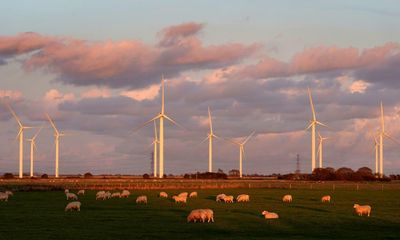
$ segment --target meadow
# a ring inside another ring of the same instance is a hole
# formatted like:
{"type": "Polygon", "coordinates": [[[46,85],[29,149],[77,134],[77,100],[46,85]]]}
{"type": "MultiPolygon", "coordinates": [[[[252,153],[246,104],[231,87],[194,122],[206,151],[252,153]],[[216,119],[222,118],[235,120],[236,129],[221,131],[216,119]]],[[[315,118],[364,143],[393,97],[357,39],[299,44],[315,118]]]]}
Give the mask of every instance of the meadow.
{"type": "MultiPolygon", "coordinates": [[[[87,191],[86,195],[80,197],[82,207],[80,212],[63,212],[67,201],[62,191],[18,192],[7,202],[0,202],[0,215],[2,219],[0,226],[0,239],[140,239],[400,239],[400,190],[365,190],[277,189],[214,189],[198,190],[199,198],[189,199],[186,205],[176,204],[170,199],[157,198],[158,190],[133,190],[129,199],[112,199],[104,201],[95,201],[95,191],[87,191]],[[214,210],[215,223],[187,223],[186,218],[189,212],[197,208],[210,208],[214,210]],[[235,195],[246,193],[251,197],[251,203],[238,203],[228,204],[215,202],[215,196],[220,193],[235,195]],[[353,210],[353,203],[368,204],[372,205],[372,217],[357,217],[353,210]],[[261,214],[262,210],[275,211],[281,216],[279,220],[265,220],[261,214]],[[148,205],[135,205],[136,196],[148,195],[148,205]],[[293,204],[284,204],[281,200],[282,196],[289,193],[293,195],[293,204]],[[321,204],[320,197],[329,193],[333,198],[331,204],[321,204]]],[[[185,190],[170,190],[166,192],[171,196],[185,190]]]]}

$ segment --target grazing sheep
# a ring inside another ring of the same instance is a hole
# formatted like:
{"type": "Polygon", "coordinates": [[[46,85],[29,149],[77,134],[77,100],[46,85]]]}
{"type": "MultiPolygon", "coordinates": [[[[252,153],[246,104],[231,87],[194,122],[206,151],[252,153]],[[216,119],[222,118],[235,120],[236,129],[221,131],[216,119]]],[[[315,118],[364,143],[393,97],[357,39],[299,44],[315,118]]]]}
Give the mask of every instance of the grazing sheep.
{"type": "Polygon", "coordinates": [[[121,193],[119,192],[114,192],[113,194],[112,192],[111,198],[120,198],[121,197],[121,193]]]}
{"type": "Polygon", "coordinates": [[[73,210],[80,211],[81,203],[79,201],[76,201],[68,203],[65,209],[65,211],[71,211],[73,210]]]}
{"type": "Polygon", "coordinates": [[[371,212],[371,206],[369,205],[364,205],[354,204],[354,206],[353,206],[357,215],[359,216],[366,215],[369,217],[371,212]]]}
{"type": "Polygon", "coordinates": [[[324,195],[321,199],[321,202],[325,203],[323,202],[329,202],[329,204],[331,200],[331,196],[327,195],[325,197],[324,195]]]}
{"type": "Polygon", "coordinates": [[[164,198],[168,198],[168,194],[165,192],[160,192],[159,195],[159,197],[164,198]]]}
{"type": "Polygon", "coordinates": [[[238,195],[237,198],[237,202],[249,202],[250,200],[250,199],[249,195],[245,194],[240,194],[242,195],[238,195]]]}
{"type": "Polygon", "coordinates": [[[66,193],[66,196],[67,200],[78,200],[78,198],[76,194],[72,193],[68,193],[70,192],[66,193]]]}
{"type": "Polygon", "coordinates": [[[216,201],[218,202],[223,201],[223,198],[227,195],[223,194],[220,194],[216,196],[216,201]]]}
{"type": "Polygon", "coordinates": [[[100,191],[96,193],[96,200],[101,199],[101,200],[105,200],[105,198],[106,192],[104,191],[100,191]]]}
{"type": "Polygon", "coordinates": [[[5,191],[5,195],[6,194],[9,196],[13,196],[13,192],[11,191],[5,191]]]}
{"type": "Polygon", "coordinates": [[[196,192],[192,192],[189,194],[189,198],[193,198],[198,196],[198,193],[196,192]]]}
{"type": "Polygon", "coordinates": [[[0,192],[0,200],[3,201],[8,201],[8,199],[9,195],[3,192],[0,192]]]}
{"type": "Polygon", "coordinates": [[[288,202],[288,203],[292,202],[293,198],[292,199],[292,195],[285,195],[282,200],[284,202],[288,202]]]}
{"type": "Polygon", "coordinates": [[[262,215],[264,215],[265,219],[278,219],[279,217],[279,215],[278,214],[273,212],[264,211],[263,210],[262,215]]]}
{"type": "Polygon", "coordinates": [[[224,202],[227,203],[233,203],[234,199],[234,197],[230,195],[231,196],[225,196],[223,199],[224,202]]]}
{"type": "Polygon", "coordinates": [[[187,201],[187,197],[178,196],[174,196],[172,197],[175,201],[175,203],[186,203],[187,201]]]}
{"type": "Polygon", "coordinates": [[[187,222],[192,222],[196,223],[197,221],[201,222],[205,222],[205,221],[207,217],[206,212],[202,209],[196,209],[191,211],[187,218],[187,222]]]}
{"type": "Polygon", "coordinates": [[[120,196],[122,198],[128,198],[129,197],[131,193],[127,190],[123,190],[120,196]]]}
{"type": "Polygon", "coordinates": [[[214,222],[214,214],[213,210],[209,209],[199,209],[205,212],[207,222],[214,222]]]}
{"type": "Polygon", "coordinates": [[[140,203],[147,204],[147,196],[143,195],[142,196],[138,196],[136,200],[136,203],[139,204],[140,203]]]}
{"type": "Polygon", "coordinates": [[[84,195],[85,194],[85,190],[79,190],[77,194],[78,195],[84,195]]]}
{"type": "Polygon", "coordinates": [[[112,195],[111,192],[107,191],[105,194],[105,198],[108,199],[110,199],[112,195]]]}
{"type": "Polygon", "coordinates": [[[187,198],[188,197],[188,193],[187,192],[183,192],[179,194],[178,193],[178,197],[183,197],[187,198]]]}
{"type": "Polygon", "coordinates": [[[64,192],[65,194],[69,193],[69,189],[65,189],[64,192]]]}

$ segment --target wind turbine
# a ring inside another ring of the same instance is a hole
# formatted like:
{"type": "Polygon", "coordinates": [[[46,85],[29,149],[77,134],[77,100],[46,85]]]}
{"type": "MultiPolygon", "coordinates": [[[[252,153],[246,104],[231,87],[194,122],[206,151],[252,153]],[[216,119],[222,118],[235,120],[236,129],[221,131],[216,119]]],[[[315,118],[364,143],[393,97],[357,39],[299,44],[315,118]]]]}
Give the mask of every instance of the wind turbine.
{"type": "Polygon", "coordinates": [[[319,164],[319,168],[322,168],[323,166],[323,141],[324,141],[330,138],[323,138],[318,131],[319,143],[318,148],[319,164]]]}
{"type": "Polygon", "coordinates": [[[375,173],[378,174],[379,170],[379,143],[376,138],[377,137],[374,137],[374,141],[375,157],[375,173]]]}
{"type": "Polygon", "coordinates": [[[62,132],[59,132],[55,125],[53,121],[47,113],[46,114],[47,118],[54,130],[55,144],[55,177],[58,178],[59,176],[59,147],[60,137],[64,136],[66,135],[62,132]]]}
{"type": "Polygon", "coordinates": [[[158,149],[157,147],[159,143],[158,137],[157,134],[157,128],[156,121],[154,121],[154,138],[152,144],[153,146],[154,144],[154,148],[153,159],[154,169],[153,171],[154,177],[157,177],[157,153],[158,149]]]}
{"type": "Polygon", "coordinates": [[[16,120],[19,126],[19,131],[16,138],[20,137],[19,138],[19,178],[23,178],[23,162],[24,152],[23,154],[24,148],[24,130],[27,129],[33,128],[34,127],[25,126],[23,125],[18,117],[14,111],[9,104],[6,104],[6,105],[16,120]]]}
{"type": "Polygon", "coordinates": [[[326,126],[326,125],[318,121],[317,120],[311,93],[310,89],[308,87],[308,92],[310,104],[312,112],[312,118],[308,127],[306,128],[309,129],[311,128],[311,155],[312,167],[311,171],[313,171],[316,167],[316,155],[315,157],[316,151],[315,152],[316,146],[316,127],[317,125],[326,126]]]}
{"type": "Polygon", "coordinates": [[[30,142],[30,177],[33,177],[34,167],[34,151],[37,150],[36,145],[36,138],[42,129],[44,127],[41,127],[33,137],[29,139],[25,139],[30,142]]]}
{"type": "Polygon", "coordinates": [[[232,140],[228,140],[239,147],[239,175],[241,179],[243,171],[242,170],[243,160],[245,152],[244,147],[245,145],[254,134],[255,133],[254,131],[248,136],[247,136],[243,142],[239,142],[232,140]]]}
{"type": "Polygon", "coordinates": [[[208,172],[212,172],[213,156],[213,149],[212,151],[213,145],[213,138],[219,138],[218,136],[214,134],[212,124],[212,119],[211,114],[210,107],[208,107],[208,119],[210,131],[207,135],[207,137],[202,141],[204,142],[207,140],[209,140],[209,153],[208,168],[208,172]]]}
{"type": "Polygon", "coordinates": [[[161,111],[158,115],[146,122],[142,125],[134,130],[135,131],[139,130],[140,129],[151,122],[156,120],[159,119],[159,171],[159,177],[163,179],[164,173],[164,119],[168,120],[169,121],[175,125],[183,129],[183,127],[165,114],[165,104],[164,95],[165,97],[164,90],[164,78],[162,75],[161,84],[161,111]]]}

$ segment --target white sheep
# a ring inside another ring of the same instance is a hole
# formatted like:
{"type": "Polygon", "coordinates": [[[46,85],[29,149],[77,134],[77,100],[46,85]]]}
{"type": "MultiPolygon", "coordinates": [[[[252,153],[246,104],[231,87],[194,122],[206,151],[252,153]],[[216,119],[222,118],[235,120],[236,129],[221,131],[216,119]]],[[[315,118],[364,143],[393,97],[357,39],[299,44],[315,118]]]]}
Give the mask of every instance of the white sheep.
{"type": "Polygon", "coordinates": [[[186,203],[187,201],[187,197],[179,196],[174,196],[172,197],[175,201],[175,203],[186,203]]]}
{"type": "Polygon", "coordinates": [[[168,198],[168,194],[165,192],[160,192],[159,195],[159,197],[164,198],[168,198]]]}
{"type": "Polygon", "coordinates": [[[331,199],[331,196],[327,195],[325,197],[324,195],[321,199],[321,203],[322,201],[323,203],[326,202],[330,203],[331,199]]]}
{"type": "Polygon", "coordinates": [[[216,201],[218,202],[223,201],[223,200],[226,195],[224,194],[220,194],[216,196],[216,201]]]}
{"type": "Polygon", "coordinates": [[[189,194],[189,198],[193,198],[198,196],[198,193],[196,192],[192,192],[189,194]]]}
{"type": "Polygon", "coordinates": [[[188,197],[188,193],[187,192],[183,192],[179,194],[178,193],[178,197],[183,197],[187,198],[188,197]]]}
{"type": "Polygon", "coordinates": [[[242,195],[238,195],[237,198],[237,202],[249,202],[250,200],[250,199],[249,195],[245,194],[240,194],[242,195]]]}
{"type": "Polygon", "coordinates": [[[104,199],[110,199],[112,195],[111,192],[108,191],[106,192],[104,197],[106,198],[104,199]]]}
{"type": "Polygon", "coordinates": [[[67,200],[78,200],[78,198],[76,194],[72,193],[68,193],[70,192],[66,193],[66,196],[67,200]]]}
{"type": "Polygon", "coordinates": [[[364,205],[354,204],[354,206],[353,206],[357,215],[360,216],[364,215],[364,214],[368,216],[369,218],[371,211],[371,206],[369,205],[364,205]]]}
{"type": "Polygon", "coordinates": [[[3,201],[8,201],[9,195],[3,192],[0,192],[0,200],[3,201]]]}
{"type": "Polygon", "coordinates": [[[283,195],[282,201],[284,202],[288,202],[288,203],[292,202],[293,198],[292,199],[292,195],[285,195],[284,197],[283,195]]]}
{"type": "Polygon", "coordinates": [[[129,197],[131,193],[127,190],[123,190],[120,196],[122,198],[128,198],[129,197]]]}
{"type": "Polygon", "coordinates": [[[84,195],[85,194],[85,190],[79,190],[77,193],[77,195],[84,195]]]}
{"type": "Polygon", "coordinates": [[[140,203],[147,204],[147,196],[143,195],[142,196],[138,196],[136,200],[136,203],[139,204],[140,203]]]}
{"type": "Polygon", "coordinates": [[[264,215],[265,219],[278,219],[279,217],[279,215],[278,214],[273,212],[264,211],[263,210],[262,215],[264,215]]]}
{"type": "Polygon", "coordinates": [[[209,209],[199,209],[205,212],[207,222],[214,222],[214,214],[213,210],[209,209]]]}
{"type": "Polygon", "coordinates": [[[9,196],[13,196],[13,192],[8,190],[9,191],[5,191],[5,193],[9,196]]]}
{"type": "Polygon", "coordinates": [[[65,189],[64,192],[65,194],[69,193],[69,189],[65,189]]]}
{"type": "Polygon", "coordinates": [[[201,222],[205,222],[205,221],[207,217],[206,212],[202,209],[196,209],[191,211],[187,218],[187,222],[192,222],[196,223],[197,221],[201,222]]]}
{"type": "Polygon", "coordinates": [[[96,200],[101,199],[101,200],[105,200],[105,198],[106,192],[104,191],[100,191],[96,193],[96,200]]]}
{"type": "Polygon", "coordinates": [[[81,203],[79,201],[76,201],[68,203],[65,209],[65,211],[71,211],[73,210],[80,211],[81,203]]]}
{"type": "Polygon", "coordinates": [[[114,192],[113,194],[112,192],[111,198],[120,198],[121,197],[121,193],[119,192],[114,192]]]}
{"type": "Polygon", "coordinates": [[[234,199],[234,197],[230,195],[231,196],[225,196],[223,199],[224,202],[227,203],[233,203],[234,199]]]}

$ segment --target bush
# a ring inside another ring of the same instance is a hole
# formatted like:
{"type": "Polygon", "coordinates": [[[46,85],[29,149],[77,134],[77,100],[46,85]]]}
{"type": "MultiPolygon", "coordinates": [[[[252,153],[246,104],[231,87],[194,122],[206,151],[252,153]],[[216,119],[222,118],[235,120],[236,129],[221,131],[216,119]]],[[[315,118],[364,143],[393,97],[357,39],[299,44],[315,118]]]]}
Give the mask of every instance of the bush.
{"type": "Polygon", "coordinates": [[[222,172],[216,172],[218,173],[210,172],[206,172],[202,173],[199,172],[192,174],[185,173],[184,178],[197,179],[226,179],[228,178],[227,174],[226,174],[222,172]]]}
{"type": "Polygon", "coordinates": [[[48,174],[45,174],[41,175],[41,178],[44,179],[48,179],[48,177],[49,179],[48,174]]]}
{"type": "Polygon", "coordinates": [[[84,178],[91,178],[94,176],[89,172],[88,172],[84,174],[84,178]]]}
{"type": "Polygon", "coordinates": [[[3,176],[4,179],[13,179],[14,177],[15,176],[11,173],[5,173],[3,176]]]}
{"type": "Polygon", "coordinates": [[[143,179],[149,179],[150,178],[149,174],[145,173],[147,174],[143,174],[143,179]]]}

